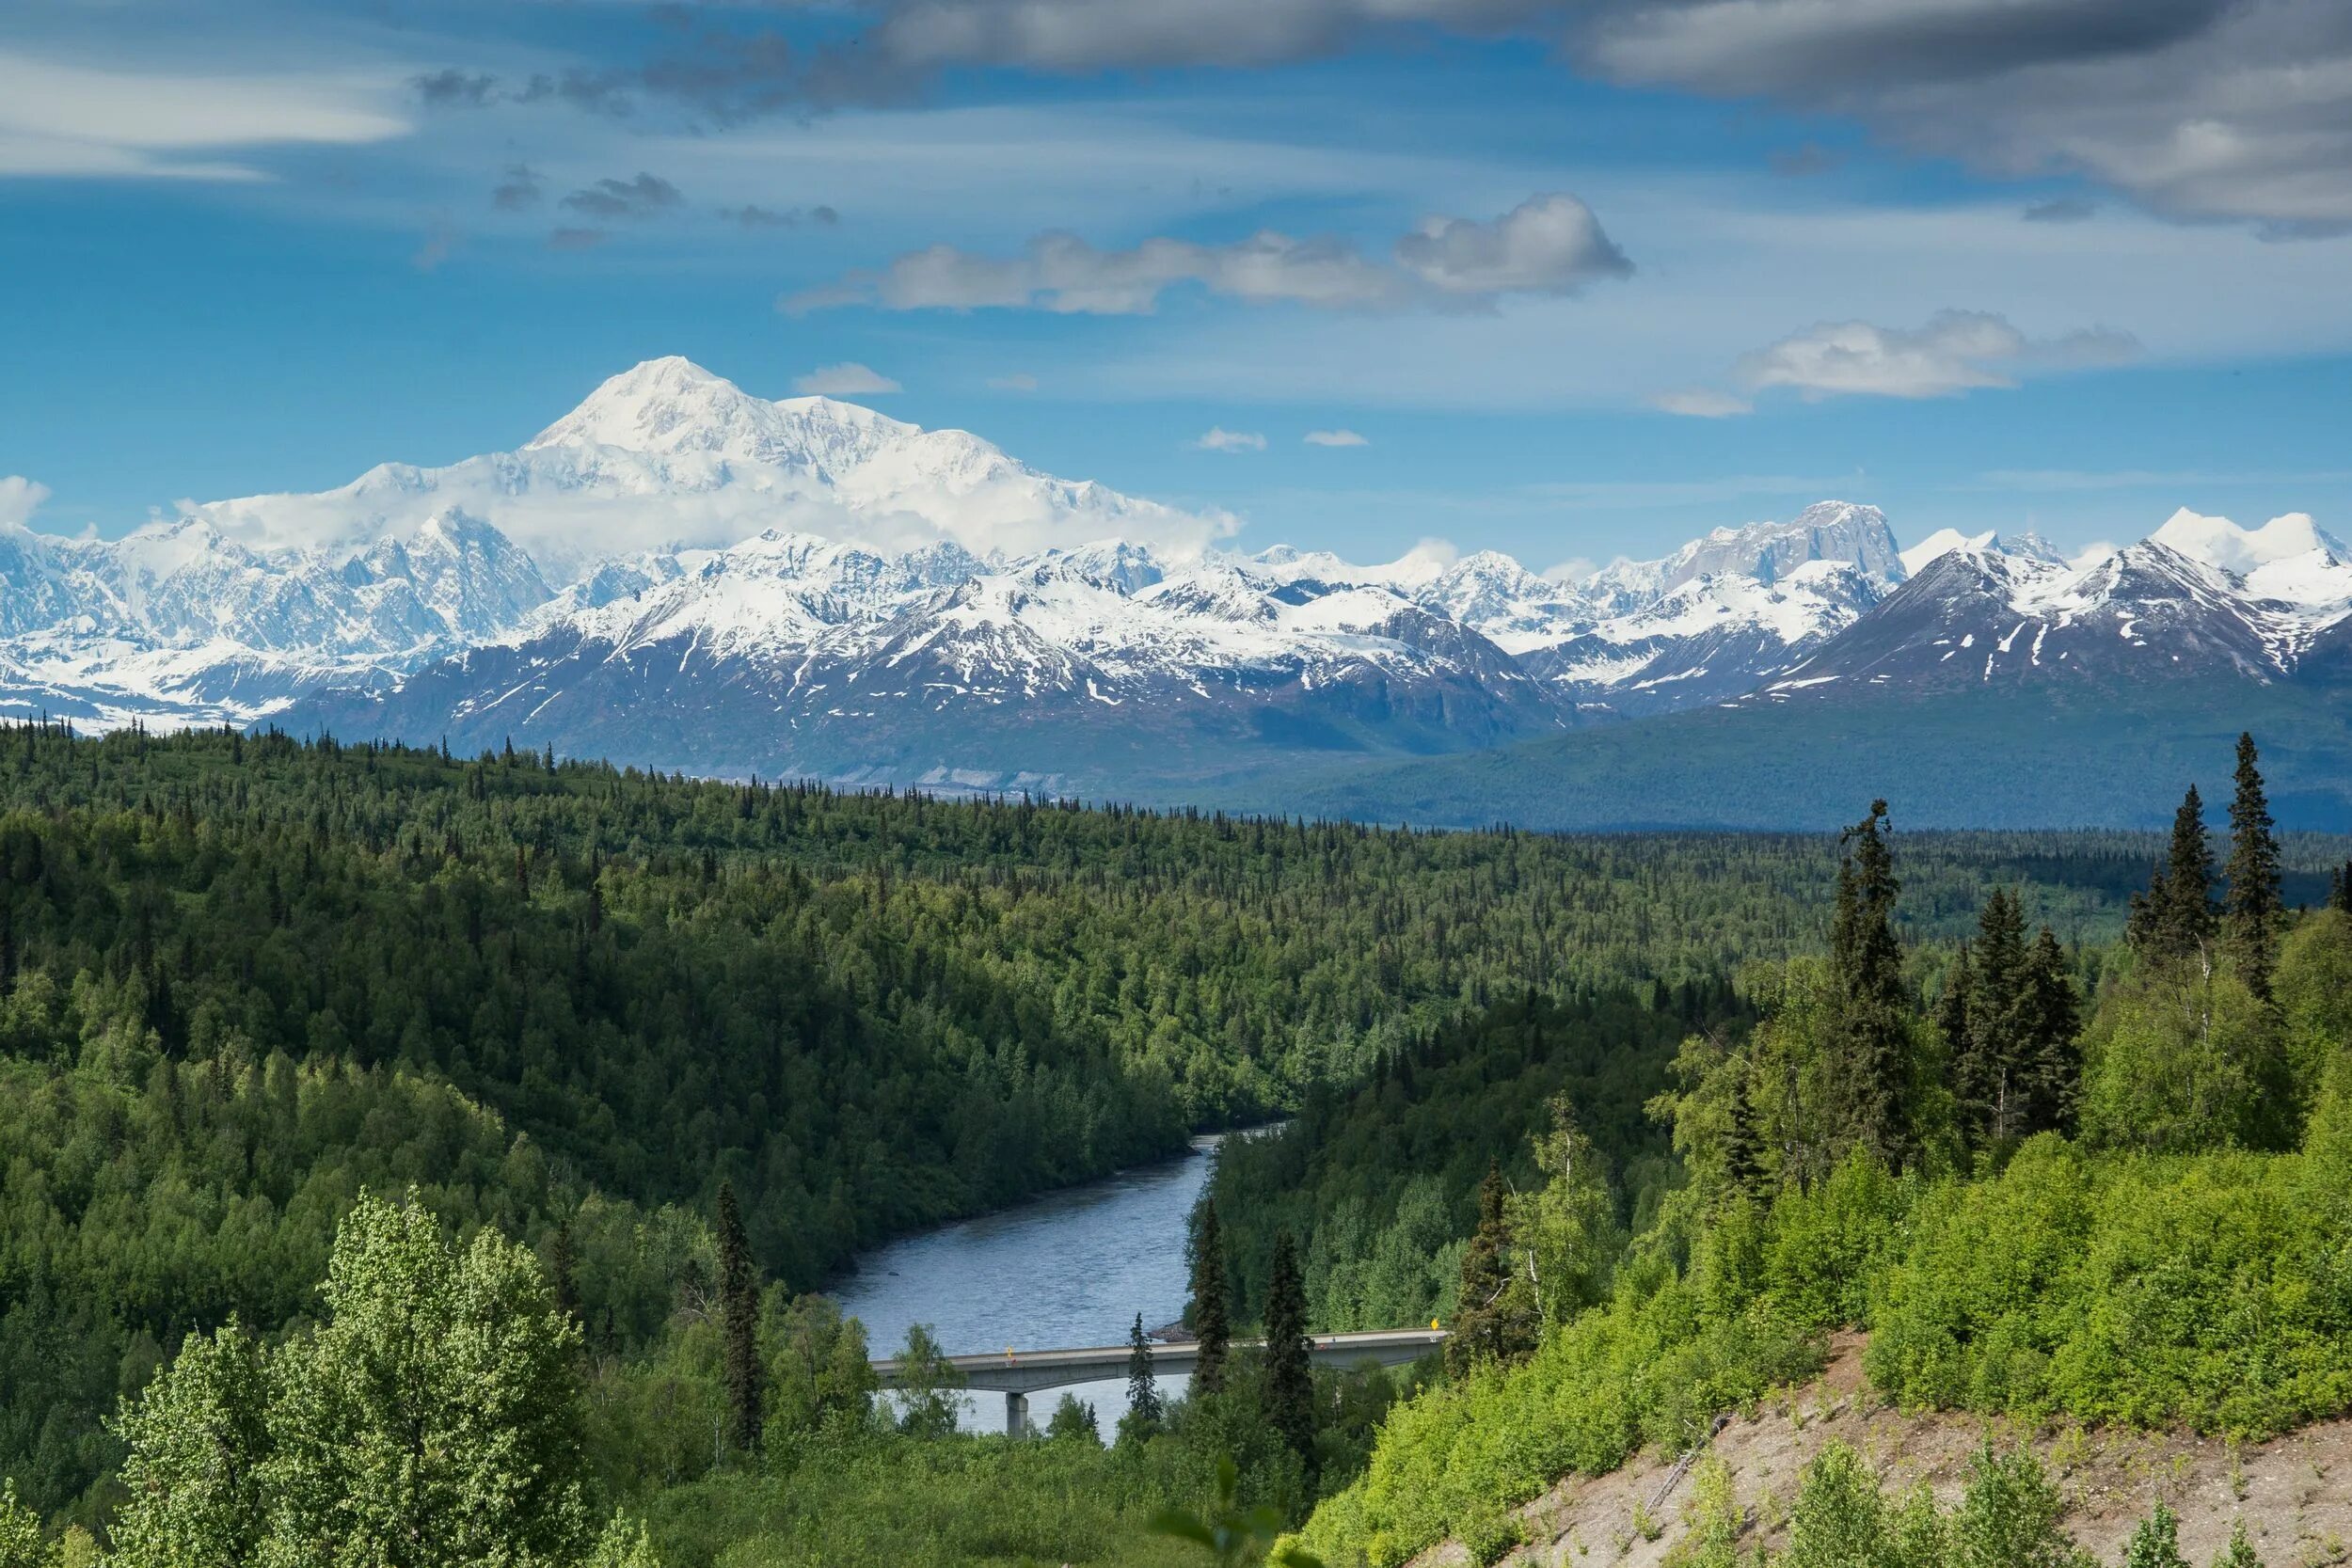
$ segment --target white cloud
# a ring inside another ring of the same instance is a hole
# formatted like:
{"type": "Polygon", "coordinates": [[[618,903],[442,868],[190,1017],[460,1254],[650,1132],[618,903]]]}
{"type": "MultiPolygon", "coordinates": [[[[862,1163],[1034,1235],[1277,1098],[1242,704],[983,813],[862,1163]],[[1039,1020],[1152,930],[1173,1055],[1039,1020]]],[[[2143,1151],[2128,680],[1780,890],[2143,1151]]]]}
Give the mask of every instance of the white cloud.
{"type": "Polygon", "coordinates": [[[819,367],[797,378],[794,383],[794,390],[801,394],[842,397],[895,393],[903,390],[901,384],[859,362],[844,362],[819,367]]]}
{"type": "Polygon", "coordinates": [[[1036,376],[1024,372],[988,378],[987,386],[993,389],[1009,391],[1027,392],[1038,390],[1039,382],[1036,376]]]}
{"type": "Polygon", "coordinates": [[[387,109],[400,89],[396,74],[365,72],[253,75],[89,69],[0,50],[0,175],[251,181],[267,177],[251,165],[195,154],[277,145],[357,145],[382,141],[408,135],[410,122],[387,109]]]}
{"type": "Polygon", "coordinates": [[[2116,364],[2136,356],[2139,345],[2127,335],[2106,328],[2090,329],[2054,340],[2031,341],[2001,315],[1946,309],[1916,329],[1887,328],[1857,321],[1820,324],[1742,356],[1734,371],[1750,388],[1789,388],[1811,399],[1846,394],[1916,399],[1948,396],[1978,388],[2012,387],[2026,369],[2058,370],[2116,364]]]}
{"type": "Polygon", "coordinates": [[[1491,222],[1434,216],[1394,242],[1391,261],[1376,261],[1337,236],[1298,239],[1269,230],[1220,245],[1156,236],[1127,249],[1103,250],[1068,231],[1037,234],[1016,257],[987,256],[941,244],[902,254],[881,268],[853,270],[833,282],[786,295],[777,304],[789,314],[856,305],[893,309],[1037,309],[1057,313],[1151,314],[1168,291],[1186,284],[1248,304],[1295,304],[1327,309],[1395,309],[1417,304],[1489,304],[1507,294],[1565,294],[1597,277],[1623,276],[1632,268],[1582,201],[1569,195],[1537,196],[1491,222]]]}
{"type": "Polygon", "coordinates": [[[1579,556],[1557,563],[1537,574],[1545,579],[1555,583],[1569,584],[1579,583],[1592,577],[1598,567],[1591,558],[1579,556]]]}
{"type": "Polygon", "coordinates": [[[2108,541],[2098,541],[2084,546],[2068,561],[2069,567],[2080,569],[2093,565],[2118,553],[2120,546],[2108,541]]]}
{"type": "Polygon", "coordinates": [[[1491,222],[1454,218],[1431,218],[1395,244],[1397,264],[1445,293],[1490,296],[1508,293],[1562,293],[1597,279],[1629,275],[1632,264],[1603,230],[1588,205],[1571,195],[1553,193],[1535,196],[1491,222]]]}
{"type": "Polygon", "coordinates": [[[1357,432],[1345,429],[1311,430],[1302,437],[1305,444],[1327,448],[1356,448],[1369,446],[1368,439],[1357,432]]]}
{"type": "Polygon", "coordinates": [[[0,527],[23,527],[50,497],[52,491],[46,486],[21,475],[0,476],[0,527]]]}
{"type": "Polygon", "coordinates": [[[1213,427],[1191,443],[1198,450],[1232,452],[1265,451],[1268,443],[1263,434],[1229,431],[1219,427],[1213,427]]]}
{"type": "Polygon", "coordinates": [[[1669,414],[1693,418],[1715,419],[1741,416],[1752,412],[1753,406],[1749,400],[1706,388],[1656,393],[1649,401],[1652,407],[1669,414]]]}

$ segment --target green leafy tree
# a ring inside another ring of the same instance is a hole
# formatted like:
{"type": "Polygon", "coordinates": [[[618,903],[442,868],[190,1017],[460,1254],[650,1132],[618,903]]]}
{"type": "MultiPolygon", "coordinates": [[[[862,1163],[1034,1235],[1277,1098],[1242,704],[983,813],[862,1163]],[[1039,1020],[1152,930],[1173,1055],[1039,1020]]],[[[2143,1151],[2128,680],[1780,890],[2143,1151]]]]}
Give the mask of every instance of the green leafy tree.
{"type": "Polygon", "coordinates": [[[2229,813],[2232,829],[2232,849],[2225,870],[2227,884],[2222,906],[2223,947],[2254,995],[2268,1000],[2278,958],[2280,935],[2284,914],[2280,887],[2280,856],[2252,736],[2242,732],[2237,743],[2234,791],[2229,813]]]}
{"type": "Polygon", "coordinates": [[[834,1419],[863,1421],[869,1413],[878,1386],[870,1362],[864,1325],[855,1318],[844,1318],[835,1303],[823,1295],[806,1294],[787,1299],[782,1285],[771,1285],[763,1295],[760,1338],[768,1397],[765,1429],[771,1438],[778,1433],[803,1434],[817,1432],[834,1419]]]}
{"type": "Polygon", "coordinates": [[[2214,1568],[2264,1568],[2262,1561],[2247,1535],[2244,1521],[2240,1519],[2233,1520],[2230,1541],[2215,1560],[2214,1568]]]}
{"type": "Polygon", "coordinates": [[[1196,1359],[1190,1386],[1194,1393],[1215,1394],[1223,1388],[1231,1338],[1230,1297],[1223,1236],[1215,1202],[1201,1204],[1200,1224],[1193,1240],[1191,1295],[1193,1326],[1197,1338],[1196,1359]]]}
{"type": "Polygon", "coordinates": [[[1315,1433],[1314,1397],[1306,1306],[1295,1244],[1286,1229],[1278,1235],[1266,1298],[1264,1369],[1261,1391],[1264,1420],[1303,1461],[1312,1462],[1315,1433]]]}
{"type": "Polygon", "coordinates": [[[2276,1017],[2233,974],[2172,966],[2136,977],[2106,998],[2086,1031],[2081,1123],[2083,1135],[2094,1145],[2182,1153],[2229,1144],[2258,1144],[2265,1140],[2265,1085],[2276,1078],[2280,1045],[2276,1017]]]}
{"type": "Polygon", "coordinates": [[[1951,1568],[2090,1568],[2090,1561],[2061,1528],[2066,1503],[2039,1460],[2026,1448],[1999,1450],[1987,1439],[1972,1456],[1963,1498],[1951,1527],[1951,1568]]]}
{"type": "Polygon", "coordinates": [[[55,1553],[44,1538],[40,1516],[19,1503],[13,1480],[0,1480],[0,1568],[50,1568],[55,1553]]]}
{"type": "Polygon", "coordinates": [[[910,1324],[905,1344],[898,1354],[899,1431],[911,1436],[931,1441],[954,1435],[962,1405],[965,1381],[926,1323],[910,1324]]]}
{"type": "Polygon", "coordinates": [[[124,1568],[239,1568],[256,1562],[269,1529],[270,1498],[262,1484],[262,1468],[271,1451],[269,1378],[261,1345],[232,1321],[215,1335],[188,1337],[168,1371],[154,1380],[115,1423],[127,1452],[120,1477],[127,1495],[113,1523],[114,1562],[124,1568]]]}
{"type": "Polygon", "coordinates": [[[765,1404],[763,1369],[757,1341],[759,1304],[756,1272],[731,1181],[722,1180],[718,1196],[718,1234],[723,1370],[730,1415],[730,1437],[738,1452],[753,1454],[759,1450],[765,1404]]]}
{"type": "MultiPolygon", "coordinates": [[[[1625,1242],[1604,1158],[1580,1126],[1565,1097],[1557,1097],[1549,1103],[1550,1126],[1533,1141],[1535,1165],[1544,1179],[1541,1186],[1505,1200],[1508,1233],[1516,1244],[1518,1264],[1513,1271],[1515,1285],[1524,1279],[1535,1321],[1561,1323],[1606,1297],[1613,1265],[1625,1242]]],[[[1530,1322],[1527,1349],[1533,1350],[1534,1322],[1530,1322]]],[[[1726,1159],[1735,1169],[1740,1162],[1736,1149],[1726,1159]]]]}
{"type": "Polygon", "coordinates": [[[1790,1516],[1788,1546],[1779,1560],[1779,1568],[1881,1568],[1888,1555],[1886,1510],[1878,1479],[1863,1457],[1844,1442],[1833,1442],[1805,1469],[1790,1516]]]}
{"type": "Polygon", "coordinates": [[[1047,1437],[1057,1440],[1082,1440],[1098,1445],[1101,1440],[1098,1421],[1093,1406],[1066,1391],[1057,1404],[1046,1428],[1047,1437]]]}
{"type": "Polygon", "coordinates": [[[2122,1568],[2191,1568],[2179,1547],[2177,1516],[2168,1504],[2159,1500],[2151,1515],[2139,1522],[2126,1542],[2122,1557],[2122,1568]]]}
{"type": "Polygon", "coordinates": [[[259,1468],[271,1523],[257,1560],[270,1568],[389,1568],[495,1561],[522,1565],[575,1562],[596,1543],[583,1499],[576,1325],[557,1306],[535,1257],[487,1229],[460,1253],[444,1242],[435,1217],[414,1199],[398,1207],[364,1195],[341,1227],[323,1290],[326,1322],[273,1354],[267,1453],[259,1468]]]}
{"type": "Polygon", "coordinates": [[[1263,1561],[1274,1568],[1322,1568],[1320,1560],[1298,1545],[1281,1539],[1282,1514],[1270,1503],[1245,1509],[1237,1502],[1238,1468],[1230,1457],[1219,1457],[1216,1472],[1216,1493],[1212,1506],[1201,1514],[1176,1508],[1164,1509],[1153,1516],[1148,1528],[1154,1534],[1200,1545],[1218,1568],[1242,1568],[1263,1561]]]}

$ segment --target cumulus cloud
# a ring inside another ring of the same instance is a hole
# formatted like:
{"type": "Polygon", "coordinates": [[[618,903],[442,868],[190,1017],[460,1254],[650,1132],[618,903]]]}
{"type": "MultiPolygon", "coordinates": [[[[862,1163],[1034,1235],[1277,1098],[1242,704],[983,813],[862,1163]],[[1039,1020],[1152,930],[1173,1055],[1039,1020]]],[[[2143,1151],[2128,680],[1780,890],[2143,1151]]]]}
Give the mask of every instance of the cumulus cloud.
{"type": "Polygon", "coordinates": [[[878,395],[903,391],[899,383],[859,362],[847,361],[819,367],[797,378],[794,383],[795,391],[803,395],[848,396],[878,395]]]}
{"type": "Polygon", "coordinates": [[[1197,450],[1231,452],[1266,451],[1268,442],[1263,434],[1230,431],[1214,426],[1191,443],[1197,450]]]}
{"type": "Polygon", "coordinates": [[[0,476],[0,527],[23,527],[53,493],[47,486],[23,476],[0,476]]]}
{"type": "Polygon", "coordinates": [[[1302,437],[1305,444],[1327,448],[1356,448],[1369,446],[1368,439],[1357,432],[1345,429],[1311,430],[1302,437]]]}
{"type": "Polygon", "coordinates": [[[564,197],[562,206],[594,218],[642,220],[680,206],[684,196],[674,183],[647,172],[641,172],[629,181],[608,178],[564,197]]]}
{"type": "Polygon", "coordinates": [[[1397,264],[1446,293],[1491,296],[1510,293],[1565,293],[1598,278],[1629,275],[1632,264],[1603,230],[1589,208],[1572,195],[1537,195],[1492,222],[1434,217],[1396,243],[1397,264]]]}
{"type": "Polygon", "coordinates": [[[1651,406],[1666,413],[1683,417],[1717,419],[1740,416],[1753,412],[1749,400],[1710,388],[1695,388],[1662,392],[1649,399],[1651,406]]]}
{"type": "Polygon", "coordinates": [[[1386,264],[1335,236],[1298,240],[1268,230],[1223,245],[1155,237],[1125,250],[1103,250],[1066,231],[1039,234],[1015,257],[991,257],[940,245],[902,255],[879,270],[856,270],[831,283],[783,297],[778,306],[791,314],[856,304],[894,309],[1037,309],[1059,313],[1137,314],[1152,312],[1167,291],[1185,285],[1250,304],[1289,303],[1333,309],[1395,309],[1418,304],[1486,306],[1509,293],[1569,293],[1595,278],[1623,276],[1632,268],[1586,205],[1570,195],[1537,195],[1492,222],[1436,217],[1397,240],[1386,264]]]}
{"type": "Polygon", "coordinates": [[[1953,395],[1976,388],[2010,387],[2027,370],[2062,370],[2117,364],[2137,356],[2138,345],[2128,334],[2097,327],[2053,340],[2031,341],[2001,315],[1947,309],[1916,329],[1888,328],[1863,322],[1822,323],[1740,357],[1734,373],[1750,389],[1792,388],[1808,398],[1855,394],[1917,400],[1953,395]]]}

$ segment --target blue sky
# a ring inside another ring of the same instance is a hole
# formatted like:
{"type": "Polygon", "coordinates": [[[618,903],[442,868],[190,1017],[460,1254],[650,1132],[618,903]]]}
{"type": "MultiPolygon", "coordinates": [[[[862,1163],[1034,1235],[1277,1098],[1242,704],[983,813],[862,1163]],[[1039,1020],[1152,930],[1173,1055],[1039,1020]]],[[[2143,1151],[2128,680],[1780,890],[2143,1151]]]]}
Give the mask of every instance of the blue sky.
{"type": "Polygon", "coordinates": [[[2352,8],[2313,0],[880,0],[649,8],[592,0],[357,7],[24,1],[0,16],[0,469],[47,488],[37,527],[119,534],[181,499],[332,486],[388,458],[432,464],[516,445],[628,363],[676,352],[770,397],[866,370],[900,389],[855,398],[921,423],[967,426],[1044,469],[1247,519],[1240,540],[1393,555],[1427,536],[1550,564],[1660,551],[1704,527],[1778,515],[1828,495],[1883,504],[1906,540],[1940,527],[2036,529],[2069,546],[2143,534],[2178,504],[2251,521],[2294,509],[2352,532],[2352,8]]]}

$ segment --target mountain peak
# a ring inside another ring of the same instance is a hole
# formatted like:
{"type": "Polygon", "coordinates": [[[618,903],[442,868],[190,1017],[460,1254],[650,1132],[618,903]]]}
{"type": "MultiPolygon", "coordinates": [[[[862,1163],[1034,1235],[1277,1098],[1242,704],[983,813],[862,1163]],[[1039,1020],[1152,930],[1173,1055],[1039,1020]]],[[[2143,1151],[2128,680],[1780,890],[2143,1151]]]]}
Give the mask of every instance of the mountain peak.
{"type": "Polygon", "coordinates": [[[581,404],[526,444],[524,451],[589,444],[661,456],[702,454],[736,462],[753,462],[824,472],[865,459],[889,439],[915,433],[916,429],[859,405],[819,397],[800,397],[774,403],[759,398],[680,356],[647,360],[605,380],[581,404]]]}

